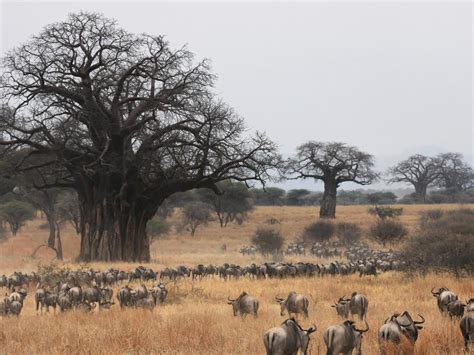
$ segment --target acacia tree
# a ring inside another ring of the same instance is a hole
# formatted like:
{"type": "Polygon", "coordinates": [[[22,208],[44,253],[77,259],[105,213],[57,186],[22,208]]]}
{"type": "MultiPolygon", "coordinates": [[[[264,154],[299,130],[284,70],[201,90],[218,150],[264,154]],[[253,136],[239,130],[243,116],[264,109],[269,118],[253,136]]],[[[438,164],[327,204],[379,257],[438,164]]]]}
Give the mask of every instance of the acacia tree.
{"type": "Polygon", "coordinates": [[[373,156],[367,153],[360,151],[357,147],[349,146],[343,143],[332,142],[328,143],[310,141],[298,147],[296,156],[288,160],[287,165],[287,171],[291,178],[310,178],[323,181],[324,187],[324,193],[321,200],[320,217],[325,218],[335,218],[336,212],[336,201],[337,189],[343,182],[352,182],[361,185],[368,185],[378,178],[378,174],[373,171],[373,156]]]}
{"type": "Polygon", "coordinates": [[[426,156],[420,154],[416,154],[403,161],[400,162],[396,165],[388,170],[388,174],[392,177],[388,182],[403,182],[411,184],[415,189],[415,193],[418,201],[425,202],[426,198],[427,188],[435,183],[440,176],[439,163],[439,159],[426,156]]]}
{"type": "Polygon", "coordinates": [[[275,145],[261,133],[246,138],[244,121],[230,108],[210,93],[214,78],[206,61],[195,63],[191,52],[184,48],[173,50],[162,36],[136,35],[119,28],[116,22],[95,13],[71,14],[66,21],[50,25],[27,43],[11,51],[4,59],[0,89],[10,109],[5,108],[0,118],[1,144],[11,150],[28,150],[28,161],[38,154],[49,156],[50,160],[40,165],[56,165],[54,180],[43,184],[40,188],[69,187],[77,190],[81,214],[81,235],[80,258],[85,261],[104,260],[149,261],[150,255],[146,225],[166,198],[176,192],[205,187],[218,191],[215,183],[228,179],[240,181],[257,180],[262,182],[269,177],[268,172],[279,160],[275,145]]]}

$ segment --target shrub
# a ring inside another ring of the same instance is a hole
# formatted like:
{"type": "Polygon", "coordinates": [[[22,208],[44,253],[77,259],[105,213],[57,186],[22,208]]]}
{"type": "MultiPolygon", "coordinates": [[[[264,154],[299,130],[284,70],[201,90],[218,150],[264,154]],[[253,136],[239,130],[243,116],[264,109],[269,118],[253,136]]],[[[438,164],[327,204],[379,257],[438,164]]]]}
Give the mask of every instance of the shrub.
{"type": "Polygon", "coordinates": [[[341,222],[337,224],[336,233],[339,241],[345,245],[349,245],[357,242],[360,240],[362,233],[362,229],[358,225],[354,223],[345,222],[341,222]]]}
{"type": "Polygon", "coordinates": [[[396,220],[390,219],[381,219],[371,226],[369,233],[372,238],[377,242],[383,245],[384,247],[388,244],[394,245],[401,240],[406,236],[408,232],[402,223],[396,220]]]}
{"type": "Polygon", "coordinates": [[[319,242],[323,242],[328,240],[334,235],[336,230],[335,226],[332,222],[321,220],[307,226],[304,230],[303,235],[303,240],[310,243],[319,242]]]}
{"type": "Polygon", "coordinates": [[[400,208],[386,207],[377,206],[373,208],[369,208],[368,211],[370,214],[374,215],[379,218],[379,219],[384,220],[387,218],[395,218],[400,216],[403,212],[403,208],[400,208]]]}
{"type": "Polygon", "coordinates": [[[4,225],[0,220],[0,241],[3,241],[7,239],[7,233],[4,225]]]}
{"type": "Polygon", "coordinates": [[[267,254],[275,254],[279,252],[283,246],[284,240],[280,232],[272,228],[260,227],[256,231],[252,239],[252,244],[256,246],[262,254],[266,255],[267,254]]]}
{"type": "Polygon", "coordinates": [[[429,270],[444,271],[452,272],[456,277],[460,276],[463,271],[474,275],[474,260],[473,256],[474,246],[474,210],[470,209],[457,209],[459,210],[446,211],[438,218],[421,221],[421,228],[417,235],[410,239],[404,249],[404,255],[409,265],[414,271],[425,272],[429,270]]]}
{"type": "Polygon", "coordinates": [[[434,209],[436,210],[429,210],[421,212],[420,223],[421,226],[423,227],[430,222],[438,220],[442,218],[444,213],[443,211],[439,209],[434,209]]]}
{"type": "Polygon", "coordinates": [[[147,225],[147,233],[152,239],[156,239],[169,233],[171,229],[171,225],[164,219],[157,216],[150,220],[147,225]]]}

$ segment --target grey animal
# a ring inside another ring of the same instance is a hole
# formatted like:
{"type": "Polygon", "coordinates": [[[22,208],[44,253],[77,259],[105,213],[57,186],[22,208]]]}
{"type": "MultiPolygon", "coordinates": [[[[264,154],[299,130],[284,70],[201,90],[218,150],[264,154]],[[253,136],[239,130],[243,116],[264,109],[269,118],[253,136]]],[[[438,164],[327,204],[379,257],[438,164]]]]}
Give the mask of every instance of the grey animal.
{"type": "Polygon", "coordinates": [[[64,312],[72,309],[73,306],[68,295],[65,293],[60,293],[58,297],[58,299],[57,303],[59,307],[61,312],[64,312]]]}
{"type": "Polygon", "coordinates": [[[165,284],[160,282],[160,284],[155,284],[151,290],[150,292],[153,298],[155,305],[156,305],[158,300],[162,305],[165,302],[168,292],[165,286],[165,284]]]}
{"type": "Polygon", "coordinates": [[[68,295],[71,303],[75,306],[83,301],[83,292],[81,287],[80,286],[77,286],[70,288],[67,292],[68,295]]]}
{"type": "Polygon", "coordinates": [[[99,311],[101,311],[110,310],[111,306],[115,304],[114,302],[110,301],[100,301],[99,304],[99,311]]]}
{"type": "Polygon", "coordinates": [[[351,299],[344,296],[342,296],[339,300],[334,303],[335,304],[330,306],[336,309],[336,311],[337,315],[344,319],[348,319],[350,310],[349,306],[351,299]]]}
{"type": "Polygon", "coordinates": [[[468,352],[470,347],[474,346],[474,299],[472,298],[466,302],[467,306],[467,314],[461,319],[460,323],[460,327],[462,335],[464,340],[464,344],[466,352],[468,352]]]}
{"type": "Polygon", "coordinates": [[[385,355],[386,349],[386,345],[391,344],[395,344],[397,347],[405,337],[413,346],[418,338],[418,331],[423,328],[422,324],[426,321],[420,314],[421,321],[414,321],[406,310],[402,315],[396,313],[389,317],[379,329],[378,340],[381,353],[385,355]]]}
{"type": "Polygon", "coordinates": [[[105,299],[105,297],[102,291],[98,286],[94,285],[94,286],[87,288],[83,290],[83,301],[90,303],[99,302],[103,299],[105,299]]]}
{"type": "Polygon", "coordinates": [[[312,325],[309,329],[305,330],[300,326],[294,318],[292,318],[284,321],[280,326],[269,329],[263,336],[263,340],[267,355],[296,355],[300,351],[305,355],[306,355],[310,339],[310,334],[317,330],[316,326],[312,325]]]}
{"type": "Polygon", "coordinates": [[[118,290],[117,296],[116,296],[119,302],[121,310],[125,307],[128,307],[132,305],[132,297],[131,288],[127,285],[118,290]]]}
{"type": "Polygon", "coordinates": [[[10,303],[8,307],[7,314],[18,316],[19,316],[23,307],[23,303],[15,300],[15,301],[10,302],[10,303]]]}
{"type": "Polygon", "coordinates": [[[336,355],[342,353],[348,355],[352,354],[354,350],[356,355],[361,355],[362,340],[363,334],[369,330],[369,326],[365,320],[366,329],[360,329],[356,328],[353,320],[345,320],[342,324],[331,326],[325,330],[323,337],[327,350],[327,355],[336,355]]]}
{"type": "Polygon", "coordinates": [[[137,300],[138,299],[143,299],[148,297],[148,291],[145,285],[143,284],[140,285],[140,286],[135,289],[136,293],[137,300]]]}
{"type": "Polygon", "coordinates": [[[446,314],[448,310],[448,304],[458,299],[458,296],[447,288],[446,287],[442,287],[437,290],[432,289],[431,292],[434,297],[436,297],[439,310],[442,314],[446,314]]]}
{"type": "Polygon", "coordinates": [[[452,320],[452,318],[461,318],[464,314],[464,308],[467,306],[459,300],[456,300],[449,303],[448,302],[447,309],[448,314],[452,320]]]}
{"type": "Polygon", "coordinates": [[[236,315],[239,314],[244,317],[248,314],[253,314],[255,318],[258,315],[259,301],[255,298],[249,295],[245,291],[240,294],[238,298],[233,300],[228,297],[228,304],[232,305],[233,311],[234,316],[238,316],[236,315]]]}
{"type": "Polygon", "coordinates": [[[276,301],[280,304],[281,308],[281,312],[280,313],[282,317],[284,315],[285,309],[288,313],[288,315],[290,318],[292,314],[303,314],[306,319],[308,315],[309,300],[303,294],[299,294],[295,292],[290,292],[286,299],[275,297],[276,301]]]}
{"type": "Polygon", "coordinates": [[[89,313],[92,312],[96,305],[95,303],[90,304],[86,302],[80,302],[75,305],[75,309],[76,311],[80,311],[85,313],[89,313]]]}
{"type": "Polygon", "coordinates": [[[135,305],[137,308],[141,308],[153,311],[155,304],[153,298],[141,298],[136,301],[135,305]]]}
{"type": "Polygon", "coordinates": [[[353,293],[352,293],[349,305],[349,308],[352,316],[357,315],[359,319],[360,320],[364,320],[366,317],[368,309],[368,299],[365,295],[355,292],[353,293]]]}
{"type": "Polygon", "coordinates": [[[41,304],[41,313],[43,313],[43,309],[45,306],[47,314],[49,311],[49,307],[53,307],[55,314],[58,300],[58,295],[56,294],[41,288],[38,288],[35,293],[36,311],[38,312],[40,306],[41,304]]]}

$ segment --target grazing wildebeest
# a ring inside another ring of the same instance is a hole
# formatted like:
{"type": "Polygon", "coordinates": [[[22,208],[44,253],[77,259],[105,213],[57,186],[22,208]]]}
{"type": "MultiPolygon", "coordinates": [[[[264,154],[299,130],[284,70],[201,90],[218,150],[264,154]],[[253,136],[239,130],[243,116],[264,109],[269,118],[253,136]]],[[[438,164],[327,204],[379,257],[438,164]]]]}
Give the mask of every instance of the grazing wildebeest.
{"type": "Polygon", "coordinates": [[[49,306],[54,308],[54,312],[56,313],[56,308],[58,300],[58,295],[42,288],[40,288],[36,290],[35,295],[36,308],[36,312],[38,312],[40,304],[41,306],[41,313],[43,313],[43,307],[46,307],[46,311],[48,314],[49,310],[49,306]]]}
{"type": "Polygon", "coordinates": [[[466,306],[466,304],[463,304],[460,300],[456,300],[449,303],[448,302],[447,309],[448,315],[452,318],[461,318],[464,314],[464,309],[466,306]]]}
{"type": "Polygon", "coordinates": [[[357,315],[359,319],[360,320],[364,320],[366,317],[368,309],[368,297],[362,294],[358,294],[357,292],[353,292],[351,296],[350,302],[349,305],[350,311],[352,316],[357,315]]]}
{"type": "Polygon", "coordinates": [[[350,312],[349,306],[351,299],[347,298],[344,297],[346,296],[342,296],[339,300],[335,302],[335,304],[330,306],[336,309],[337,315],[344,319],[348,319],[349,315],[349,310],[350,312]]]}
{"type": "Polygon", "coordinates": [[[435,291],[434,290],[433,288],[431,291],[432,295],[437,298],[437,304],[439,309],[442,314],[446,314],[448,306],[448,304],[458,299],[458,296],[447,288],[446,287],[442,287],[435,291]]]}
{"type": "Polygon", "coordinates": [[[300,351],[305,355],[306,355],[310,339],[310,334],[317,330],[316,326],[312,325],[309,329],[305,330],[300,326],[294,318],[285,320],[279,327],[270,328],[264,335],[263,339],[267,355],[296,355],[300,351]]]}
{"type": "Polygon", "coordinates": [[[370,328],[365,320],[366,329],[360,329],[356,328],[352,320],[345,320],[342,324],[331,326],[324,332],[323,338],[327,348],[327,355],[335,355],[343,353],[349,355],[355,350],[356,355],[361,355],[361,349],[363,333],[367,332],[370,328]]]}
{"type": "Polygon", "coordinates": [[[109,301],[99,301],[99,311],[110,310],[108,309],[112,308],[110,307],[116,303],[109,301]]]}
{"type": "Polygon", "coordinates": [[[83,299],[83,294],[82,289],[80,286],[77,286],[70,288],[67,292],[71,303],[75,306],[77,304],[81,303],[83,299]]]}
{"type": "Polygon", "coordinates": [[[147,310],[153,311],[155,304],[153,298],[141,298],[137,300],[134,305],[138,308],[149,309],[147,310]]]}
{"type": "Polygon", "coordinates": [[[122,309],[132,305],[132,297],[131,288],[127,285],[123,287],[117,292],[117,298],[119,302],[121,310],[122,309]]]}
{"type": "Polygon", "coordinates": [[[90,303],[99,302],[104,298],[101,289],[96,285],[94,285],[94,286],[86,288],[83,291],[83,301],[90,303]]]}
{"type": "Polygon", "coordinates": [[[397,313],[386,319],[384,323],[379,329],[378,340],[381,353],[385,354],[386,349],[384,348],[389,344],[399,345],[404,337],[413,345],[414,345],[418,337],[418,331],[424,328],[420,325],[425,322],[424,318],[420,315],[421,321],[414,321],[407,311],[406,311],[401,315],[397,313]]]}
{"type": "Polygon", "coordinates": [[[228,304],[232,305],[234,317],[235,315],[236,317],[239,312],[242,318],[248,314],[253,314],[256,318],[259,306],[259,303],[257,299],[249,295],[245,292],[242,292],[237,299],[231,300],[233,299],[228,298],[228,304]]]}
{"type": "Polygon", "coordinates": [[[96,304],[94,303],[90,304],[86,302],[80,302],[75,305],[75,310],[80,311],[86,313],[90,313],[96,306],[96,304]]]}
{"type": "Polygon", "coordinates": [[[165,284],[160,282],[160,284],[154,285],[150,292],[153,298],[155,305],[157,304],[157,299],[162,304],[164,303],[167,296],[168,292],[166,288],[165,284]]]}
{"type": "Polygon", "coordinates": [[[5,287],[6,288],[8,284],[8,278],[4,274],[0,276],[0,287],[3,288],[5,287]]]}
{"type": "Polygon", "coordinates": [[[145,285],[143,284],[142,284],[135,289],[136,293],[136,295],[137,299],[141,299],[149,297],[148,296],[148,291],[145,285]]]}
{"type": "Polygon", "coordinates": [[[10,303],[10,300],[7,294],[5,294],[5,296],[0,301],[0,316],[2,316],[2,317],[7,315],[10,303]]]}
{"type": "Polygon", "coordinates": [[[7,314],[16,315],[14,316],[19,316],[23,307],[23,303],[15,300],[15,301],[10,302],[10,303],[7,310],[7,314]]]}
{"type": "Polygon", "coordinates": [[[68,310],[71,310],[73,306],[71,302],[70,297],[66,294],[68,293],[61,292],[58,297],[58,299],[57,303],[59,306],[61,312],[64,312],[68,310]]]}
{"type": "Polygon", "coordinates": [[[465,349],[467,353],[470,347],[474,344],[474,299],[472,298],[466,302],[467,306],[467,311],[466,315],[462,318],[460,322],[460,326],[461,332],[463,336],[465,349]]]}
{"type": "Polygon", "coordinates": [[[280,304],[281,308],[281,312],[280,313],[283,317],[285,310],[288,312],[288,316],[291,317],[291,314],[298,314],[302,313],[306,319],[308,316],[308,312],[309,300],[303,294],[299,294],[295,292],[290,292],[286,299],[275,297],[276,301],[280,304]]]}

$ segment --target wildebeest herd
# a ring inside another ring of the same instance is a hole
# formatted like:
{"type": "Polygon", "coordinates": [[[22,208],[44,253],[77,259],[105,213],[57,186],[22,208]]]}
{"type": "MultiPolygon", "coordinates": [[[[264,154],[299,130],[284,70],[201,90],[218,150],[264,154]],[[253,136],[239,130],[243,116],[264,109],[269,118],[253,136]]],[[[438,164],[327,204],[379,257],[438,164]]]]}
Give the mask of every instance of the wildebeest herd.
{"type": "MultiPolygon", "coordinates": [[[[29,286],[36,286],[34,294],[37,313],[58,308],[61,312],[72,311],[92,312],[98,305],[99,311],[110,309],[114,304],[112,286],[119,286],[116,296],[121,309],[128,308],[142,308],[152,311],[159,304],[165,303],[168,294],[165,279],[175,280],[184,276],[197,280],[207,277],[218,277],[226,280],[233,277],[289,277],[334,274],[343,274],[341,266],[358,269],[350,263],[333,262],[334,270],[330,266],[305,263],[286,264],[276,263],[266,263],[244,267],[228,264],[220,266],[202,265],[191,268],[184,266],[169,268],[156,272],[151,269],[140,266],[129,272],[113,269],[102,271],[93,270],[59,271],[40,274],[15,272],[11,276],[0,275],[0,287],[11,290],[0,301],[0,316],[20,316],[29,286]],[[130,282],[138,279],[139,286],[132,288],[130,282]],[[152,282],[150,289],[144,284],[148,281],[152,282]]],[[[322,336],[327,348],[327,354],[352,353],[361,354],[363,334],[369,330],[368,317],[369,301],[366,295],[353,292],[350,297],[342,296],[331,305],[342,319],[342,323],[328,327],[322,336]],[[359,322],[364,322],[364,327],[358,327],[355,321],[356,317],[359,322]]],[[[280,326],[272,328],[263,335],[263,342],[268,354],[296,354],[299,350],[306,354],[311,334],[318,330],[314,325],[304,330],[297,321],[299,315],[307,319],[310,301],[306,295],[291,291],[286,298],[275,296],[275,300],[280,306],[280,316],[288,314],[288,318],[280,326]]],[[[456,294],[445,287],[430,290],[437,300],[437,305],[441,314],[454,318],[461,318],[460,327],[466,350],[474,343],[474,297],[463,303],[456,294]]],[[[425,319],[419,314],[420,320],[416,320],[407,312],[391,314],[379,328],[378,339],[381,353],[385,353],[386,345],[395,346],[405,342],[414,346],[425,319]]],[[[245,318],[248,314],[258,317],[260,301],[246,292],[242,292],[236,299],[228,298],[227,303],[231,305],[234,316],[240,315],[245,318]]],[[[376,258],[375,265],[381,267],[376,258]]]]}

